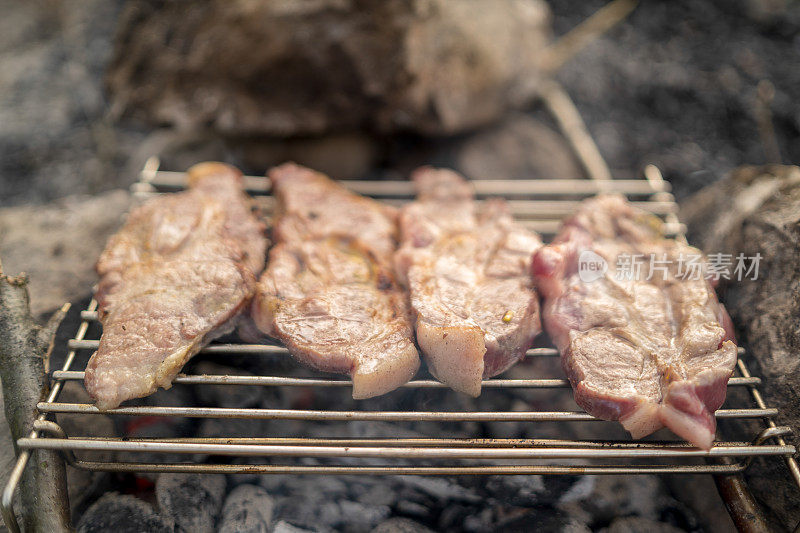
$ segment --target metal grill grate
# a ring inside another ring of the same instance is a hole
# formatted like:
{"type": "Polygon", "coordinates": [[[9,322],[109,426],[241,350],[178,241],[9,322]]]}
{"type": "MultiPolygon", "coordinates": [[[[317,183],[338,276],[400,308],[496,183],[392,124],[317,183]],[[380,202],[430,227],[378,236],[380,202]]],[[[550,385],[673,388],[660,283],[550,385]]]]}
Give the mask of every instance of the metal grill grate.
{"type": "MultiPolygon", "coordinates": [[[[552,438],[532,439],[490,438],[310,438],[300,435],[264,438],[96,438],[65,434],[52,419],[53,414],[100,413],[92,404],[58,402],[64,382],[83,379],[84,372],[72,369],[78,359],[97,348],[98,340],[87,336],[98,317],[94,301],[82,314],[82,323],[68,346],[69,352],[62,369],[52,373],[53,387],[51,397],[38,405],[40,416],[31,437],[18,440],[22,454],[3,495],[3,512],[8,523],[11,516],[11,497],[32,449],[62,450],[68,463],[76,468],[116,472],[290,473],[299,474],[672,474],[729,474],[744,471],[755,456],[783,456],[800,488],[800,471],[794,457],[796,450],[781,438],[792,430],[773,423],[778,410],[766,406],[758,390],[761,379],[750,374],[740,354],[736,375],[729,382],[729,400],[716,414],[718,419],[746,422],[725,427],[726,432],[737,434],[733,440],[719,442],[707,453],[678,440],[644,441],[552,438]],[[127,457],[145,452],[151,462],[78,460],[73,452],[127,451],[127,457]],[[235,464],[219,460],[220,456],[258,458],[258,464],[235,464]],[[199,462],[195,453],[218,458],[216,463],[199,462]],[[318,464],[308,464],[305,458],[316,458],[318,464]],[[746,394],[730,394],[733,389],[744,390],[746,394]],[[186,460],[174,461],[177,453],[186,460]]],[[[597,192],[622,192],[638,206],[664,218],[669,234],[684,239],[684,227],[677,220],[675,203],[667,184],[651,167],[643,180],[596,180],[474,181],[479,197],[499,195],[509,199],[516,218],[548,240],[557,229],[560,219],[572,212],[580,200],[597,192]]],[[[481,422],[578,423],[582,434],[603,435],[600,426],[607,424],[579,410],[465,411],[369,410],[369,402],[359,402],[354,410],[312,410],[277,408],[236,408],[185,406],[124,406],[106,413],[112,416],[263,419],[303,421],[308,424],[362,421],[396,424],[407,422],[481,422]]],[[[304,377],[273,375],[180,375],[175,381],[176,387],[218,386],[347,388],[351,382],[319,373],[304,377]]],[[[557,374],[541,379],[491,379],[483,382],[486,395],[497,389],[545,390],[537,403],[547,405],[548,398],[571,393],[568,382],[557,374]]],[[[132,190],[142,198],[184,188],[185,174],[158,170],[158,159],[150,158],[132,190]]],[[[402,181],[346,181],[346,185],[353,190],[397,205],[407,201],[414,195],[410,183],[402,181]]],[[[211,358],[248,357],[288,357],[287,349],[274,345],[213,343],[200,352],[211,358]]],[[[273,205],[268,178],[246,177],[246,187],[267,214],[273,205]]],[[[443,389],[443,385],[431,379],[415,379],[403,387],[421,389],[443,389]]],[[[556,358],[556,349],[546,347],[530,350],[527,358],[556,358]]]]}

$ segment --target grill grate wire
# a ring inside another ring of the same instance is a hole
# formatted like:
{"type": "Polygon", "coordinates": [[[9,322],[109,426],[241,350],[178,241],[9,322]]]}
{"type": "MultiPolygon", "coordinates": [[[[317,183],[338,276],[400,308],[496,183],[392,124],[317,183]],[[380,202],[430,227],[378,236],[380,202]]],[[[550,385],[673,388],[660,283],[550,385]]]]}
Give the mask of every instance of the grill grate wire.
{"type": "MultiPolygon", "coordinates": [[[[17,531],[12,504],[13,493],[33,449],[60,450],[72,468],[113,472],[193,472],[210,473],[423,475],[504,474],[732,474],[744,471],[755,457],[783,457],[800,489],[800,470],[794,456],[797,450],[782,439],[792,430],[774,423],[779,411],[766,405],[758,389],[762,380],[750,373],[744,361],[745,349],[739,348],[739,362],[728,389],[744,389],[749,399],[745,405],[720,409],[716,418],[748,421],[758,427],[752,434],[739,431],[736,440],[719,442],[707,453],[678,440],[648,441],[570,439],[452,438],[308,438],[301,436],[260,438],[223,437],[207,438],[105,438],[67,435],[53,419],[53,414],[96,414],[101,412],[91,404],[58,402],[64,383],[83,380],[84,371],[73,369],[79,353],[96,350],[99,340],[87,337],[98,317],[94,300],[81,315],[82,322],[68,345],[68,354],[61,369],[52,373],[52,392],[46,400],[38,404],[39,417],[30,436],[18,440],[21,453],[2,496],[2,513],[11,531],[17,531]],[[76,459],[77,451],[147,453],[149,458],[163,454],[164,461],[108,461],[76,459]],[[195,454],[216,457],[242,457],[267,459],[261,465],[197,462],[195,454]],[[337,464],[304,464],[303,458],[320,458],[337,464]],[[175,454],[187,460],[174,462],[175,454]],[[389,464],[374,464],[377,459],[389,464]]],[[[546,241],[556,232],[562,218],[572,213],[581,199],[604,191],[625,194],[634,204],[663,218],[668,235],[684,240],[685,227],[678,221],[675,201],[656,167],[647,167],[642,180],[481,180],[473,181],[479,198],[498,195],[509,199],[515,216],[529,228],[540,232],[546,241]]],[[[544,422],[589,424],[588,431],[606,423],[577,410],[480,411],[326,410],[179,406],[125,406],[106,412],[110,416],[143,417],[234,418],[250,420],[298,420],[306,423],[363,421],[370,422],[544,422]]],[[[350,387],[350,380],[320,375],[301,377],[274,375],[178,375],[176,386],[310,387],[317,390],[350,387]]],[[[141,199],[184,188],[185,174],[159,170],[159,159],[150,157],[132,190],[141,199]]],[[[398,205],[410,200],[414,194],[409,181],[343,181],[354,191],[398,205]]],[[[288,357],[288,351],[282,345],[213,343],[200,352],[209,357],[288,357]]],[[[485,379],[485,390],[540,389],[552,394],[570,388],[567,380],[559,378],[525,379],[485,379]]],[[[268,214],[273,206],[268,177],[246,176],[245,183],[260,209],[268,214]]],[[[403,388],[440,389],[445,387],[433,379],[414,379],[403,388]]],[[[559,356],[553,347],[530,349],[528,358],[553,358],[559,356]]]]}

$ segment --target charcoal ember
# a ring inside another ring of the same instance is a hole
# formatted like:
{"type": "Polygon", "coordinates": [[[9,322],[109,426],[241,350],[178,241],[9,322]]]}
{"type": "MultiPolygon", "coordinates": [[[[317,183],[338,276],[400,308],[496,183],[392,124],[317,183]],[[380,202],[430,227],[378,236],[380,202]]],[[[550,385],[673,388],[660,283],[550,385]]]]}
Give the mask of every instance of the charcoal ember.
{"type": "MultiPolygon", "coordinates": [[[[122,405],[139,405],[151,407],[181,407],[195,404],[194,391],[195,387],[177,384],[167,389],[159,388],[154,394],[127,402],[122,405]]],[[[193,432],[195,422],[192,418],[175,416],[163,417],[156,416],[130,419],[127,429],[153,425],[157,426],[161,421],[165,427],[172,427],[175,432],[182,435],[193,432]]]]}
{"type": "Polygon", "coordinates": [[[325,499],[338,499],[335,497],[348,494],[348,488],[345,482],[337,476],[324,476],[316,478],[305,476],[291,476],[286,480],[285,489],[289,494],[308,494],[308,490],[313,490],[319,493],[325,499]],[[313,489],[310,488],[313,484],[313,489]]]}
{"type": "MultiPolygon", "coordinates": [[[[233,488],[243,484],[252,485],[260,485],[260,479],[265,478],[272,477],[272,475],[266,475],[253,471],[233,474],[227,474],[228,487],[233,488]]],[[[230,458],[230,464],[237,465],[248,465],[259,464],[259,458],[241,457],[230,458]]],[[[265,461],[261,460],[261,464],[265,461]]],[[[209,462],[207,458],[206,462],[209,462]]]]}
{"type": "MultiPolygon", "coordinates": [[[[746,360],[751,372],[764,378],[760,390],[768,406],[779,408],[778,424],[792,427],[795,434],[787,437],[789,443],[800,446],[800,360],[797,356],[800,339],[797,318],[800,314],[800,177],[800,167],[772,165],[757,167],[740,167],[723,180],[700,191],[682,205],[681,216],[688,226],[690,240],[708,253],[732,254],[732,270],[736,264],[736,256],[753,257],[760,253],[758,277],[752,279],[753,273],[740,280],[733,274],[731,280],[723,280],[718,289],[737,329],[738,338],[750,356],[746,360]]],[[[764,509],[768,509],[785,529],[793,529],[800,520],[800,499],[796,498],[797,490],[783,461],[757,458],[745,473],[749,487],[764,509]]],[[[740,432],[749,429],[741,426],[740,432]]]]}
{"type": "Polygon", "coordinates": [[[210,533],[215,531],[215,525],[219,516],[226,488],[226,478],[222,475],[162,473],[158,477],[155,490],[157,502],[162,513],[175,521],[176,530],[188,533],[210,533]]]}
{"type": "MultiPolygon", "coordinates": [[[[553,507],[568,515],[576,524],[608,524],[620,517],[630,516],[657,523],[661,522],[670,524],[683,530],[694,531],[703,529],[694,510],[676,499],[665,482],[665,478],[652,476],[581,476],[572,486],[554,494],[557,499],[553,507]]],[[[708,490],[695,496],[710,500],[706,510],[716,506],[716,511],[724,514],[710,514],[711,518],[718,517],[715,521],[707,523],[711,530],[733,528],[733,526],[712,486],[713,499],[708,497],[708,490]]],[[[693,486],[683,477],[676,477],[675,491],[691,491],[693,486]]]]}
{"type": "MultiPolygon", "coordinates": [[[[386,398],[388,410],[405,409],[419,411],[439,411],[472,412],[487,408],[487,398],[474,398],[464,394],[453,394],[451,390],[445,389],[432,390],[422,389],[410,389],[408,393],[403,395],[400,403],[396,399],[386,398]]],[[[435,436],[445,434],[455,437],[467,437],[481,433],[481,424],[469,421],[461,422],[438,422],[421,420],[407,424],[411,431],[419,435],[435,436]]],[[[418,375],[416,379],[435,379],[428,376],[418,375]]]]}
{"type": "Polygon", "coordinates": [[[686,476],[664,476],[663,479],[670,493],[683,508],[675,506],[670,506],[661,513],[660,520],[670,522],[686,529],[683,518],[688,516],[698,520],[696,529],[700,529],[708,531],[719,530],[734,530],[735,526],[721,498],[712,498],[708,496],[716,492],[715,480],[710,476],[694,476],[691,483],[687,483],[686,476]]]}
{"type": "Polygon", "coordinates": [[[391,506],[397,502],[397,493],[396,488],[393,484],[380,480],[374,483],[367,483],[347,480],[349,495],[359,502],[365,504],[391,506]]]}
{"type": "MultiPolygon", "coordinates": [[[[195,421],[187,417],[165,416],[138,416],[120,420],[122,426],[121,431],[123,435],[132,439],[168,439],[192,436],[195,430],[195,421]]],[[[126,402],[122,406],[170,407],[195,405],[195,402],[191,387],[177,385],[167,389],[160,389],[150,396],[126,402]]],[[[177,463],[186,461],[190,456],[178,453],[146,452],[123,451],[118,453],[118,460],[128,462],[177,463]]],[[[140,472],[136,475],[155,483],[158,476],[156,473],[140,472]]]]}
{"type": "MultiPolygon", "coordinates": [[[[95,472],[83,469],[67,468],[67,481],[68,495],[71,509],[74,516],[80,516],[86,509],[91,502],[108,489],[111,477],[108,472],[95,472]]],[[[106,415],[98,414],[75,414],[59,413],[57,417],[57,422],[69,437],[115,437],[117,433],[112,418],[106,415]]],[[[76,381],[66,381],[58,400],[67,403],[93,403],[81,383],[76,381]]],[[[117,454],[113,451],[104,450],[91,452],[85,451],[74,451],[77,460],[86,460],[106,462],[113,461],[117,454]]]]}
{"type": "MultiPolygon", "coordinates": [[[[231,385],[205,385],[195,388],[195,393],[200,404],[205,406],[229,408],[245,408],[257,406],[262,398],[263,387],[246,385],[239,386],[231,385]]],[[[244,370],[222,365],[209,361],[201,361],[189,367],[186,373],[216,375],[253,376],[253,374],[244,370]]]]}
{"type": "Polygon", "coordinates": [[[348,485],[341,476],[312,476],[280,475],[273,475],[261,476],[258,481],[259,485],[272,494],[281,494],[299,500],[313,500],[322,502],[348,498],[348,485]]]}
{"type": "MultiPolygon", "coordinates": [[[[215,438],[219,439],[269,437],[271,436],[272,421],[261,419],[229,418],[208,418],[201,421],[199,426],[192,432],[192,436],[196,436],[200,438],[215,438]]],[[[234,486],[243,483],[258,483],[257,476],[253,474],[247,473],[243,474],[232,474],[228,476],[234,486]]],[[[261,458],[237,457],[226,461],[238,464],[256,464],[265,462],[261,458]]],[[[210,454],[195,454],[191,456],[196,462],[214,462],[210,454]]]]}
{"type": "Polygon", "coordinates": [[[269,420],[261,419],[225,418],[210,418],[202,421],[197,431],[197,436],[202,438],[243,437],[266,437],[270,436],[270,429],[271,425],[269,420]]]}
{"type": "Polygon", "coordinates": [[[373,529],[371,533],[432,533],[432,530],[421,524],[413,520],[407,518],[395,517],[381,523],[373,529]]]}
{"type": "Polygon", "coordinates": [[[598,522],[607,523],[619,516],[634,515],[654,520],[658,519],[663,509],[675,502],[668,494],[662,480],[654,476],[598,476],[581,478],[588,481],[578,481],[573,492],[563,490],[558,507],[568,510],[574,506],[588,512],[598,522]]]}
{"type": "Polygon", "coordinates": [[[458,483],[455,479],[440,477],[418,476],[398,476],[398,479],[407,487],[412,488],[434,498],[441,502],[462,502],[474,504],[481,501],[481,496],[475,491],[458,483]]]}
{"type": "MultiPolygon", "coordinates": [[[[560,487],[564,487],[561,481],[556,478],[545,480],[542,476],[534,475],[525,475],[521,476],[492,476],[478,480],[476,484],[476,489],[485,491],[486,496],[504,501],[512,505],[534,505],[543,504],[551,481],[560,487]]],[[[569,487],[568,483],[565,488],[569,487]]]]}
{"type": "Polygon", "coordinates": [[[306,533],[310,531],[293,525],[285,521],[280,521],[276,523],[271,533],[306,533]]]}
{"type": "MultiPolygon", "coordinates": [[[[692,508],[678,501],[666,502],[666,505],[662,509],[659,516],[659,522],[668,524],[687,531],[695,531],[701,529],[700,525],[701,523],[692,508]]],[[[718,527],[723,527],[724,524],[730,524],[728,520],[717,522],[718,527]]]]}
{"type": "Polygon", "coordinates": [[[166,123],[186,130],[207,125],[229,135],[304,136],[366,127],[383,131],[411,130],[428,134],[446,134],[464,131],[495,120],[510,108],[524,106],[537,92],[542,51],[549,39],[549,9],[544,2],[533,0],[479,0],[467,3],[444,0],[343,2],[336,0],[305,2],[229,2],[225,0],[204,0],[187,12],[181,4],[138,1],[127,3],[107,78],[114,107],[160,125],[166,123]]]}
{"type": "MultiPolygon", "coordinates": [[[[316,519],[317,525],[323,527],[327,526],[336,530],[340,529],[343,523],[341,509],[335,501],[322,502],[317,509],[318,514],[316,519]]],[[[310,522],[309,526],[314,526],[310,522]]]]}
{"type": "Polygon", "coordinates": [[[223,506],[218,531],[220,533],[266,533],[269,529],[272,521],[274,508],[274,500],[263,488],[253,485],[240,485],[228,495],[223,506]]]}
{"type": "Polygon", "coordinates": [[[257,484],[266,490],[269,494],[278,494],[283,492],[284,485],[290,476],[279,474],[271,474],[269,475],[259,476],[256,478],[257,484]]]}
{"type": "Polygon", "coordinates": [[[432,509],[428,506],[418,502],[405,499],[401,499],[396,503],[394,507],[397,513],[404,516],[407,516],[426,521],[432,519],[432,509]]]}
{"type": "MultiPolygon", "coordinates": [[[[306,491],[298,491],[298,485],[294,485],[294,490],[289,492],[290,496],[281,498],[276,515],[277,519],[287,521],[305,528],[354,532],[368,531],[390,516],[390,508],[385,505],[371,505],[347,499],[346,491],[337,493],[317,491],[312,488],[314,480],[306,486],[306,491]]],[[[325,478],[315,478],[321,480],[325,478]]]]}
{"type": "Polygon", "coordinates": [[[495,513],[491,506],[478,510],[478,511],[463,518],[462,527],[466,532],[475,533],[486,531],[492,528],[495,513]]]}
{"type": "MultiPolygon", "coordinates": [[[[272,421],[263,419],[219,418],[203,419],[196,431],[196,436],[200,438],[244,438],[269,437],[272,426],[272,421]]],[[[230,476],[234,483],[258,483],[250,474],[237,474],[230,476]]],[[[195,454],[191,457],[198,462],[212,462],[211,456],[207,454],[195,454]]],[[[244,464],[257,461],[251,461],[245,458],[235,458],[231,462],[244,464]]]]}
{"type": "Polygon", "coordinates": [[[585,524],[580,523],[567,513],[548,507],[529,509],[513,517],[494,524],[493,529],[509,533],[527,533],[531,531],[557,531],[565,533],[590,533],[592,530],[585,524]]]}
{"type": "Polygon", "coordinates": [[[368,532],[390,516],[390,510],[388,506],[384,505],[369,505],[359,502],[344,500],[339,502],[343,526],[343,531],[355,533],[364,533],[368,532]]]}
{"type": "MultiPolygon", "coordinates": [[[[124,435],[131,439],[170,439],[183,436],[185,428],[181,422],[175,419],[167,417],[138,417],[126,422],[124,435]]],[[[172,453],[121,451],[117,453],[117,460],[123,462],[162,463],[173,463],[185,461],[187,457],[183,454],[172,453]]],[[[138,472],[137,476],[153,482],[158,478],[158,474],[145,472],[138,472]]]]}
{"type": "Polygon", "coordinates": [[[570,485],[563,487],[563,490],[554,489],[554,483],[548,482],[546,485],[550,493],[557,497],[556,505],[562,505],[574,502],[578,502],[590,498],[595,489],[597,476],[580,476],[572,483],[573,478],[565,477],[570,485]]]}
{"type": "MultiPolygon", "coordinates": [[[[57,417],[58,423],[68,436],[101,437],[116,437],[117,433],[112,417],[102,414],[80,414],[60,413],[57,417]]],[[[81,382],[75,381],[65,381],[58,401],[68,403],[93,403],[81,382]]],[[[114,455],[112,451],[88,452],[76,450],[75,455],[79,460],[90,459],[104,461],[110,461],[114,455]]]]}
{"type": "Polygon", "coordinates": [[[602,530],[605,533],[679,533],[686,530],[675,526],[668,523],[655,521],[644,517],[621,517],[612,521],[608,527],[602,530]]]}
{"type": "MultiPolygon", "coordinates": [[[[443,508],[438,517],[437,526],[437,530],[446,531],[458,530],[463,529],[464,523],[472,518],[472,522],[475,523],[474,516],[481,511],[477,506],[473,506],[460,503],[452,503],[443,508]]],[[[488,529],[489,523],[483,523],[482,526],[484,530],[488,529]]]]}
{"type": "Polygon", "coordinates": [[[419,490],[415,487],[409,486],[403,483],[403,478],[396,481],[395,489],[397,496],[397,502],[394,507],[397,514],[408,516],[426,523],[435,523],[443,506],[448,505],[448,501],[432,497],[429,493],[419,490]]]}
{"type": "Polygon", "coordinates": [[[106,494],[89,507],[77,524],[77,533],[105,533],[111,531],[118,533],[139,533],[145,531],[155,533],[172,533],[175,529],[174,522],[169,518],[161,515],[155,511],[151,505],[139,499],[129,495],[123,495],[114,492],[106,494]]]}
{"type": "Polygon", "coordinates": [[[319,493],[312,492],[307,495],[301,496],[279,497],[275,498],[277,503],[275,517],[276,521],[284,521],[305,529],[309,529],[317,531],[333,531],[341,522],[341,516],[339,508],[333,501],[319,500],[319,493]]]}
{"type": "MultiPolygon", "coordinates": [[[[523,438],[530,429],[531,424],[519,421],[490,421],[484,423],[486,434],[487,437],[498,438],[523,438]]],[[[515,398],[510,394],[489,389],[481,394],[493,393],[497,395],[493,400],[492,409],[500,411],[529,411],[531,407],[530,399],[523,399],[515,398]]],[[[502,375],[504,379],[530,379],[530,376],[520,377],[516,371],[516,367],[514,367],[502,375]]],[[[541,374],[537,377],[541,378],[541,374]]]]}

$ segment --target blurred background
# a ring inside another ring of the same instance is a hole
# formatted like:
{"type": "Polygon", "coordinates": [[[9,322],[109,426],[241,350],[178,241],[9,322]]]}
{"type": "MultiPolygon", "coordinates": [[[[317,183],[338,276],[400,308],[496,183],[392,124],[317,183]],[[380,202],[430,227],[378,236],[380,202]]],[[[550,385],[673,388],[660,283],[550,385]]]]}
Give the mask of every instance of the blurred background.
{"type": "Polygon", "coordinates": [[[446,1],[309,0],[165,2],[133,0],[2,0],[0,24],[0,206],[42,203],[72,194],[94,194],[131,184],[146,157],[161,153],[167,166],[177,171],[200,159],[222,159],[261,175],[268,166],[292,158],[343,178],[406,172],[421,162],[454,166],[473,178],[580,177],[581,169],[535,98],[541,81],[552,74],[570,93],[615,177],[635,176],[646,163],[655,163],[675,186],[679,200],[740,164],[798,161],[800,121],[800,10],[796,2],[773,0],[642,2],[629,17],[592,41],[551,74],[541,63],[544,48],[602,7],[606,2],[446,1]]]}
{"type": "Polygon", "coordinates": [[[45,312],[86,293],[95,278],[90,264],[131,203],[128,189],[149,157],[160,155],[163,170],[183,170],[201,160],[222,160],[257,175],[289,159],[340,178],[402,178],[422,163],[453,167],[473,179],[587,178],[587,172],[540,97],[556,80],[578,107],[560,111],[581,117],[614,178],[637,177],[648,162],[659,166],[680,202],[740,165],[798,161],[800,154],[800,31],[800,6],[787,0],[684,1],[548,2],[541,0],[204,0],[195,2],[143,0],[0,0],[0,234],[0,251],[7,271],[31,273],[34,311],[45,312]]]}

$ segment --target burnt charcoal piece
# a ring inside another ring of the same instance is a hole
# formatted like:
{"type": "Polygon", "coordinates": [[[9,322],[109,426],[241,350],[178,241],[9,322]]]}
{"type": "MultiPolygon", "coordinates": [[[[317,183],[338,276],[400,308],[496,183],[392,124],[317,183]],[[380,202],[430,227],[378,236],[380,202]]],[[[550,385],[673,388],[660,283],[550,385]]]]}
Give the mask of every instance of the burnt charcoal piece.
{"type": "MultiPolygon", "coordinates": [[[[263,387],[251,386],[205,385],[195,389],[198,401],[202,405],[227,408],[245,408],[257,406],[264,396],[263,387]]],[[[234,367],[220,365],[210,361],[202,361],[192,367],[193,374],[203,374],[215,376],[222,375],[253,376],[250,372],[234,367]]]]}
{"type": "Polygon", "coordinates": [[[585,525],[580,523],[579,520],[560,510],[547,507],[535,508],[529,508],[528,512],[501,522],[496,524],[492,524],[493,528],[504,533],[527,533],[533,531],[585,532],[591,530],[585,525]]]}
{"type": "Polygon", "coordinates": [[[272,531],[272,533],[310,533],[311,530],[300,528],[289,523],[285,521],[279,521],[275,526],[272,531]]]}
{"type": "Polygon", "coordinates": [[[392,518],[383,522],[373,529],[371,533],[432,533],[432,530],[410,519],[404,518],[392,518]]]}
{"type": "Polygon", "coordinates": [[[240,485],[227,496],[222,511],[218,532],[223,533],[266,533],[269,529],[272,521],[274,508],[274,501],[264,488],[253,485],[240,485]]]}
{"type": "Polygon", "coordinates": [[[609,533],[640,533],[644,532],[651,533],[681,533],[686,530],[675,526],[668,523],[655,521],[641,517],[622,517],[614,520],[606,530],[609,533]]]}
{"type": "Polygon", "coordinates": [[[213,533],[221,509],[226,487],[226,479],[224,475],[184,474],[165,473],[158,476],[156,483],[156,496],[161,513],[175,521],[177,531],[189,533],[213,533]]]}
{"type": "Polygon", "coordinates": [[[561,353],[561,362],[574,390],[576,402],[589,413],[602,419],[619,421],[634,438],[642,438],[665,426],[700,448],[710,449],[717,428],[714,413],[724,402],[727,384],[737,360],[732,324],[706,277],[703,258],[697,249],[662,236],[660,220],[632,207],[620,196],[607,195],[585,201],[574,216],[567,220],[554,242],[536,252],[531,270],[544,300],[544,325],[561,353]],[[700,268],[696,275],[681,271],[695,257],[700,268]],[[581,269],[580,262],[599,266],[596,270],[581,269]]]}
{"type": "Polygon", "coordinates": [[[78,533],[106,533],[110,531],[117,533],[140,533],[144,531],[155,533],[173,533],[175,529],[172,520],[158,514],[151,505],[132,496],[115,493],[107,493],[93,504],[83,515],[77,526],[78,533]]]}
{"type": "Polygon", "coordinates": [[[344,525],[344,530],[356,533],[361,532],[366,533],[390,516],[390,508],[382,505],[370,505],[348,500],[343,500],[338,503],[342,521],[344,525]]]}

